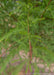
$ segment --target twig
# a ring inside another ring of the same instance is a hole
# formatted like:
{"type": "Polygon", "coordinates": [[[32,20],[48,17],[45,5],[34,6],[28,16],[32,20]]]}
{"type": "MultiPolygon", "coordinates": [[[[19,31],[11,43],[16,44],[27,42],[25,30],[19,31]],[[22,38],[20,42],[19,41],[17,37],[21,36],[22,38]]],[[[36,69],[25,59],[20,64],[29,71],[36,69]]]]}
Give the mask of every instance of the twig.
{"type": "MultiPolygon", "coordinates": [[[[42,14],[40,18],[43,18],[44,13],[45,15],[46,10],[50,4],[52,0],[49,0],[48,4],[45,8],[45,9],[42,14]]],[[[39,26],[40,26],[40,24],[41,20],[40,19],[39,26]]],[[[40,31],[40,27],[39,28],[40,31]]],[[[45,19],[46,19],[46,18],[45,17],[45,19]]]]}
{"type": "Polygon", "coordinates": [[[44,14],[46,11],[46,10],[50,4],[52,0],[49,0],[48,4],[42,14],[41,17],[42,18],[44,14]]]}

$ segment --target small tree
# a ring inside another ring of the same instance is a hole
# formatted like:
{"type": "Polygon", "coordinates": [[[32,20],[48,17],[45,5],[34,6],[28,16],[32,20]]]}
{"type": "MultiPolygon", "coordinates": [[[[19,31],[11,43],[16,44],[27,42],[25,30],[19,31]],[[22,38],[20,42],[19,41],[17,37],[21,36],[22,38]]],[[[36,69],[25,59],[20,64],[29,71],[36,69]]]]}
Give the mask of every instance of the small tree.
{"type": "MultiPolygon", "coordinates": [[[[20,50],[24,50],[25,52],[29,52],[29,59],[25,60],[26,61],[24,63],[24,60],[22,64],[21,63],[18,69],[18,66],[16,70],[16,71],[15,70],[12,75],[17,75],[17,72],[15,72],[17,71],[21,71],[19,70],[25,65],[23,64],[28,61],[28,66],[29,64],[28,71],[29,72],[31,72],[31,67],[32,63],[31,62],[33,57],[38,57],[49,64],[53,62],[54,62],[53,55],[54,57],[53,49],[54,48],[53,45],[54,38],[53,40],[54,34],[53,36],[54,29],[53,31],[54,23],[54,12],[53,8],[54,10],[53,6],[54,2],[53,0],[45,0],[41,1],[37,0],[17,0],[19,1],[11,0],[0,0],[0,53],[3,46],[4,46],[6,50],[6,54],[8,51],[7,52],[8,47],[8,43],[11,43],[12,45],[9,49],[9,53],[10,51],[9,55],[6,55],[6,57],[3,57],[1,56],[5,54],[3,53],[4,54],[0,54],[0,60],[1,64],[0,65],[1,66],[0,75],[3,72],[6,74],[4,71],[5,70],[7,65],[11,60],[14,56],[15,54],[19,53],[20,50]]],[[[36,71],[37,71],[37,67],[36,64],[32,64],[35,66],[36,71]]]]}

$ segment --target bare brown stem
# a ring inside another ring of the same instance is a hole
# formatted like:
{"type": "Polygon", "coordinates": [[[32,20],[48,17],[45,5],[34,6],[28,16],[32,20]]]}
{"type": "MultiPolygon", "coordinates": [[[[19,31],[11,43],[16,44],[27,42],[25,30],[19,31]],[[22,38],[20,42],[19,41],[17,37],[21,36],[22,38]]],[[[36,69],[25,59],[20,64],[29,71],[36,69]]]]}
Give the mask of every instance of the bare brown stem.
{"type": "MultiPolygon", "coordinates": [[[[29,58],[30,62],[29,60],[29,66],[31,64],[32,56],[32,45],[31,44],[29,32],[30,32],[29,27],[29,13],[28,11],[27,22],[28,26],[28,30],[29,42],[29,58]]],[[[28,65],[28,75],[30,75],[30,70],[28,65]]]]}
{"type": "MultiPolygon", "coordinates": [[[[29,51],[30,63],[31,65],[32,55],[32,47],[31,42],[29,37],[29,51]]],[[[27,17],[28,23],[28,37],[29,35],[29,19],[27,17]]],[[[28,12],[28,16],[29,18],[29,14],[28,12]]]]}

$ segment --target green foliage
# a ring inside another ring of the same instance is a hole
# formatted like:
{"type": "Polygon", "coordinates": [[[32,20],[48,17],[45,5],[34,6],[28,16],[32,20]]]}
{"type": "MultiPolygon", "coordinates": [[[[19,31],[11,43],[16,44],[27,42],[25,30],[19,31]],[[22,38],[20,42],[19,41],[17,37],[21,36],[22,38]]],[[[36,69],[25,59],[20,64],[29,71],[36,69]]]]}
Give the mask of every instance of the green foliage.
{"type": "MultiPolygon", "coordinates": [[[[14,45],[10,48],[9,52],[10,50],[10,54],[3,58],[4,57],[0,57],[0,64],[1,62],[0,66],[2,67],[0,71],[0,74],[5,70],[7,65],[11,60],[14,56],[15,54],[19,53],[20,50],[25,50],[25,52],[28,52],[29,50],[29,38],[30,40],[32,45],[33,55],[31,56],[35,57],[34,56],[38,57],[46,62],[49,63],[49,64],[54,62],[53,55],[54,57],[54,7],[53,9],[54,5],[54,0],[52,0],[50,4],[48,6],[49,0],[43,0],[42,2],[39,0],[40,1],[34,0],[17,0],[19,1],[11,0],[0,0],[0,53],[1,55],[1,51],[3,47],[6,49],[8,48],[7,44],[10,43],[14,45]],[[29,35],[28,32],[28,23],[29,25],[29,35]],[[43,17],[40,16],[42,15],[43,17]],[[13,44],[14,43],[16,44],[13,44]]],[[[20,70],[22,67],[23,66],[20,66],[20,70]]],[[[11,74],[14,75],[18,75],[16,74],[11,74]]],[[[35,68],[37,69],[37,65],[35,68]]],[[[17,69],[16,72],[18,69],[17,67],[17,69]]],[[[31,69],[31,66],[30,67],[31,69]]]]}

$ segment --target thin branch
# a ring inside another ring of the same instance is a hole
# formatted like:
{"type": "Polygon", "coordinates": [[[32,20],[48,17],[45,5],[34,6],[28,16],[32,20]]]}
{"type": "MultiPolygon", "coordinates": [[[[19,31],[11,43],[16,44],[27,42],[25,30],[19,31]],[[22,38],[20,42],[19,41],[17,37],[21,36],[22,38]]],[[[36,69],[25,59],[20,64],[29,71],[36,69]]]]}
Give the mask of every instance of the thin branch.
{"type": "MultiPolygon", "coordinates": [[[[48,4],[43,12],[41,16],[42,19],[44,14],[45,14],[46,10],[50,4],[52,0],[49,0],[48,4]]],[[[40,25],[41,20],[39,23],[39,27],[40,25]]],[[[39,29],[40,31],[40,26],[39,29]]],[[[45,19],[46,19],[46,18],[45,17],[45,19]]]]}
{"type": "Polygon", "coordinates": [[[41,17],[42,18],[44,14],[46,11],[46,10],[50,4],[52,0],[49,0],[48,4],[42,14],[41,17]]]}
{"type": "Polygon", "coordinates": [[[45,17],[45,20],[54,20],[54,18],[51,18],[45,17]]]}

